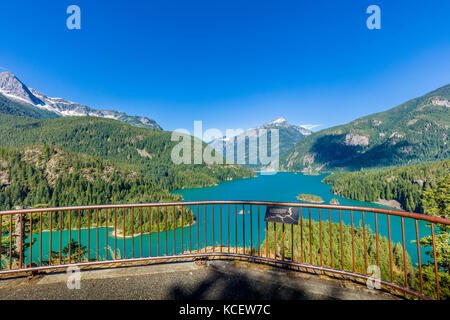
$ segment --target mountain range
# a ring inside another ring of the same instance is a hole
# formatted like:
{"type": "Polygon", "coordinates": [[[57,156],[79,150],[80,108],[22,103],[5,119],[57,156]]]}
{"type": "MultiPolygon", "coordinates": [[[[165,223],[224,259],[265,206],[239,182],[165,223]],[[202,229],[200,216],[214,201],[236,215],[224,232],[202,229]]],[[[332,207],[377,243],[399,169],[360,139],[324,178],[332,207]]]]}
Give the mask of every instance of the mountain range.
{"type": "MultiPolygon", "coordinates": [[[[279,129],[279,168],[285,171],[299,171],[315,174],[326,171],[350,170],[412,164],[449,158],[450,112],[450,85],[446,85],[425,95],[408,101],[389,110],[365,116],[345,124],[313,132],[304,127],[290,124],[282,117],[248,130],[234,138],[222,137],[212,141],[208,144],[227,159],[225,144],[246,137],[245,163],[249,164],[249,155],[258,151],[248,145],[251,137],[259,140],[263,129],[279,129]]],[[[186,182],[189,178],[180,172],[183,171],[162,163],[169,160],[170,133],[163,130],[154,120],[111,110],[98,110],[60,98],[51,98],[27,86],[10,72],[1,72],[0,79],[0,146],[15,146],[46,143],[66,148],[71,151],[90,154],[107,159],[120,160],[121,163],[134,163],[148,168],[148,154],[159,159],[158,166],[165,167],[164,171],[170,167],[171,175],[177,173],[185,178],[175,177],[168,178],[167,171],[164,177],[157,176],[167,188],[185,187],[189,185],[213,184],[228,176],[219,174],[212,179],[208,178],[200,183],[186,182]],[[114,120],[145,129],[156,129],[162,133],[157,137],[145,131],[135,132],[127,126],[119,126],[114,120]],[[117,131],[126,140],[109,143],[117,131]],[[143,134],[149,138],[142,141],[136,138],[143,134]],[[95,138],[92,134],[100,134],[95,138]]],[[[212,174],[207,167],[201,168],[203,177],[212,174]]],[[[262,167],[258,159],[257,163],[249,166],[253,168],[262,167]]],[[[241,172],[233,177],[241,175],[250,176],[248,172],[241,172]]],[[[238,166],[232,170],[240,172],[238,166]]],[[[195,169],[186,166],[187,171],[195,169]]],[[[270,151],[270,138],[268,147],[270,151]]]]}
{"type": "Polygon", "coordinates": [[[234,163],[237,163],[237,149],[236,145],[241,141],[245,141],[245,165],[252,167],[259,167],[261,164],[258,157],[258,145],[249,145],[249,140],[254,138],[254,141],[259,142],[261,137],[264,132],[267,132],[268,141],[267,148],[269,151],[271,147],[270,132],[271,129],[277,129],[279,134],[279,140],[278,144],[279,152],[279,156],[285,153],[289,150],[298,142],[312,133],[310,130],[302,126],[293,125],[289,123],[283,118],[279,118],[256,127],[249,129],[242,133],[233,137],[223,137],[215,139],[208,144],[227,159],[231,156],[227,156],[226,149],[227,144],[234,142],[235,147],[234,156],[234,163]],[[253,165],[249,164],[249,154],[254,154],[257,163],[253,165]]]}
{"type": "Polygon", "coordinates": [[[163,130],[155,121],[146,117],[126,115],[126,113],[113,110],[101,110],[92,108],[88,106],[73,102],[63,98],[59,98],[49,97],[42,93],[25,85],[13,74],[9,72],[2,72],[0,75],[0,110],[6,110],[12,114],[24,115],[36,118],[52,118],[62,116],[92,116],[113,119],[136,126],[150,128],[158,130],[163,130]]]}
{"type": "Polygon", "coordinates": [[[398,106],[386,111],[369,115],[355,120],[350,123],[329,128],[313,133],[299,142],[288,152],[280,157],[280,169],[288,171],[302,171],[306,173],[315,173],[332,170],[355,170],[396,165],[412,164],[449,158],[450,154],[449,136],[450,132],[450,84],[422,96],[408,101],[398,106]]]}

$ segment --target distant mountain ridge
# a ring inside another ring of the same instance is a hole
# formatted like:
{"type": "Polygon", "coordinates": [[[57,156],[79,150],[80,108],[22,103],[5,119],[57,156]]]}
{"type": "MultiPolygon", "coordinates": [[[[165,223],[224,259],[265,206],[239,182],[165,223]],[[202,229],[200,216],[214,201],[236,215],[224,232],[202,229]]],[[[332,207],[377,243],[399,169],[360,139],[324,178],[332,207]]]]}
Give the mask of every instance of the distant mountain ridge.
{"type": "Polygon", "coordinates": [[[411,164],[450,158],[450,85],[446,85],[421,97],[410,100],[392,109],[360,118],[347,124],[325,129],[312,134],[296,144],[290,151],[280,158],[280,169],[290,171],[302,171],[306,173],[315,173],[326,170],[358,170],[364,168],[411,164]]]}
{"type": "MultiPolygon", "coordinates": [[[[281,118],[276,119],[254,128],[249,129],[241,134],[234,137],[223,137],[215,139],[208,144],[222,155],[226,155],[226,144],[234,141],[235,145],[237,145],[237,141],[246,137],[255,137],[259,140],[264,131],[260,131],[263,129],[268,130],[275,129],[279,130],[279,154],[282,155],[293,147],[296,143],[312,133],[309,129],[301,126],[293,125],[288,123],[285,118],[279,117],[281,118]]],[[[246,165],[249,165],[249,152],[253,152],[258,155],[258,149],[256,148],[250,149],[248,143],[246,143],[246,148],[245,161],[246,165]]],[[[270,140],[268,137],[268,150],[270,150],[270,140]]],[[[259,161],[255,166],[260,166],[259,161]]],[[[236,150],[235,152],[235,163],[236,161],[236,150]]]]}
{"type": "Polygon", "coordinates": [[[96,109],[61,98],[55,98],[49,97],[42,93],[34,89],[28,87],[23,83],[13,74],[9,72],[2,72],[0,75],[0,98],[10,100],[8,104],[8,109],[16,110],[13,114],[28,113],[24,115],[39,118],[45,118],[45,113],[37,113],[30,110],[35,109],[50,112],[58,116],[92,116],[113,119],[136,126],[150,128],[158,130],[163,130],[155,121],[146,117],[134,116],[127,115],[126,113],[113,110],[102,110],[96,109]],[[16,102],[20,105],[15,105],[16,102]]]}

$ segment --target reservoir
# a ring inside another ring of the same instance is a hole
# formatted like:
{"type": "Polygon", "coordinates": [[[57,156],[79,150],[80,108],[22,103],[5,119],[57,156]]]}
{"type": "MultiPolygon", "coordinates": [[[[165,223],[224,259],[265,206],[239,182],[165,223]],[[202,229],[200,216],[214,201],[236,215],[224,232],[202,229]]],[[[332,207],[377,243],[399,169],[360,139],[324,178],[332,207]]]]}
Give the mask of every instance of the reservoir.
{"type": "MultiPolygon", "coordinates": [[[[175,229],[175,236],[173,230],[159,232],[159,256],[167,255],[178,254],[184,251],[197,251],[197,240],[201,249],[213,245],[213,218],[214,220],[214,245],[219,246],[242,247],[244,243],[244,232],[246,249],[252,245],[257,250],[258,236],[258,206],[252,206],[252,218],[250,214],[250,205],[245,205],[245,215],[243,216],[242,205],[236,206],[230,204],[230,218],[228,219],[228,205],[219,205],[214,205],[214,216],[212,210],[212,206],[200,206],[191,207],[197,222],[190,226],[185,226],[182,233],[181,228],[175,229]],[[222,220],[219,217],[222,206],[222,220]],[[228,223],[230,235],[228,241],[228,223]],[[223,222],[220,230],[220,221],[223,222]]],[[[274,175],[263,175],[253,178],[222,182],[216,186],[178,190],[172,192],[183,196],[184,201],[219,200],[241,200],[295,202],[300,203],[296,196],[300,193],[318,195],[324,200],[324,204],[328,204],[333,197],[338,200],[340,205],[344,205],[387,208],[377,204],[346,199],[335,195],[330,192],[331,187],[321,182],[326,175],[313,176],[296,173],[289,173],[281,172],[274,175]]],[[[119,258],[132,258],[132,249],[134,245],[134,257],[140,257],[142,252],[142,257],[157,256],[158,252],[157,242],[158,234],[153,232],[150,239],[148,234],[139,235],[139,227],[135,228],[135,238],[125,238],[120,237],[114,238],[114,228],[108,228],[108,236],[104,227],[98,229],[98,245],[97,243],[97,228],[90,228],[90,256],[94,261],[97,255],[96,250],[97,244],[99,248],[99,260],[113,259],[115,249],[119,258]]],[[[418,260],[417,254],[415,226],[414,220],[405,217],[405,245],[415,267],[418,260]]],[[[402,244],[401,217],[391,216],[391,233],[393,242],[402,244]]],[[[378,230],[380,236],[388,237],[388,227],[386,214],[378,214],[378,230]]],[[[42,250],[43,260],[47,260],[49,255],[49,232],[42,232],[42,250]]],[[[265,206],[260,206],[260,224],[259,229],[261,244],[265,238],[265,225],[264,220],[265,206]]],[[[39,263],[39,234],[33,235],[36,240],[32,247],[33,262],[39,263]]],[[[365,213],[366,230],[370,229],[375,232],[375,220],[374,213],[365,213]]],[[[419,221],[419,238],[430,235],[431,228],[424,222],[419,221]]],[[[59,251],[59,231],[52,231],[52,251],[59,251]]],[[[67,246],[69,239],[69,230],[62,230],[62,244],[63,248],[67,246]]],[[[342,210],[342,219],[344,224],[351,225],[350,212],[342,210]]],[[[355,228],[362,224],[362,214],[354,211],[354,224],[355,228]]],[[[81,243],[87,247],[88,229],[81,229],[81,243]]],[[[326,228],[328,221],[328,209],[322,209],[322,221],[326,228]]],[[[423,264],[431,259],[424,253],[429,249],[421,248],[421,258],[423,264]]],[[[332,210],[332,222],[339,223],[339,210],[332,210]]],[[[72,240],[79,241],[78,229],[73,229],[71,234],[72,240]]],[[[318,221],[318,209],[311,209],[311,219],[318,221]]],[[[308,219],[308,210],[303,210],[303,219],[308,219]]],[[[28,249],[26,255],[26,262],[28,255],[28,249]]]]}

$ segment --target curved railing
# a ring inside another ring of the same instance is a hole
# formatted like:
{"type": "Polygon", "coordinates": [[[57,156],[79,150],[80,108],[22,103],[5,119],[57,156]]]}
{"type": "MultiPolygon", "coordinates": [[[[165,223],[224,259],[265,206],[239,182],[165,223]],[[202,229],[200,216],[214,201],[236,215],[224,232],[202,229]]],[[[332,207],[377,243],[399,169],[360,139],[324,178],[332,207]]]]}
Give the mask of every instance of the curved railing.
{"type": "Polygon", "coordinates": [[[258,201],[197,201],[189,202],[106,205],[13,210],[0,212],[1,252],[0,274],[6,274],[64,268],[70,265],[85,266],[136,261],[167,260],[182,258],[217,257],[242,258],[267,263],[280,264],[302,270],[367,282],[369,286],[426,299],[431,298],[446,298],[448,293],[448,275],[437,259],[436,236],[441,227],[450,225],[450,220],[421,214],[376,208],[348,206],[258,201]],[[298,224],[284,224],[264,221],[264,215],[268,206],[299,207],[298,224]],[[441,297],[441,289],[445,289],[445,297],[441,297]]]}

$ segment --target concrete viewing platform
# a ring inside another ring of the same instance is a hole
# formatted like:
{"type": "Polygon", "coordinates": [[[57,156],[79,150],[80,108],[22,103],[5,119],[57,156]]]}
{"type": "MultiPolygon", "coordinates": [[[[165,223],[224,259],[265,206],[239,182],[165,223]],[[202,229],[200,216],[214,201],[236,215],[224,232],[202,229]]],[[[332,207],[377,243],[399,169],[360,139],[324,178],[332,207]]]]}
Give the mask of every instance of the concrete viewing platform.
{"type": "Polygon", "coordinates": [[[41,274],[30,277],[14,277],[0,279],[0,300],[15,299],[52,299],[74,300],[93,299],[156,300],[167,299],[197,299],[201,300],[220,299],[242,299],[246,300],[263,299],[282,299],[315,300],[320,299],[361,300],[400,299],[395,296],[382,291],[369,289],[365,286],[344,280],[332,280],[315,275],[258,264],[238,261],[207,260],[192,262],[174,262],[170,263],[88,270],[81,270],[80,289],[69,289],[67,285],[69,274],[65,272],[41,274]]]}

